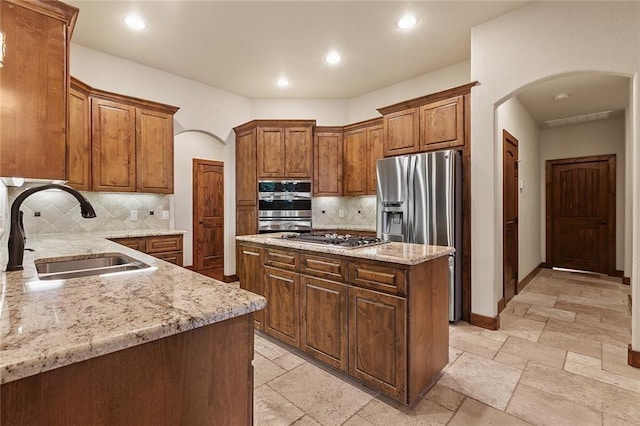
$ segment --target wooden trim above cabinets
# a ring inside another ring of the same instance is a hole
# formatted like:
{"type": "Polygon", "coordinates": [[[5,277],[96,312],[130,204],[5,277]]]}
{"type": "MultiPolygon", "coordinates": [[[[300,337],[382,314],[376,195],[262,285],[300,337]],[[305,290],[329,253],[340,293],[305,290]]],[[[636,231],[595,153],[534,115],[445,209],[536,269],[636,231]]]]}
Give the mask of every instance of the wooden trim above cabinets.
{"type": "Polygon", "coordinates": [[[439,92],[427,95],[377,109],[382,115],[385,115],[404,110],[421,106],[425,104],[463,95],[469,94],[472,87],[476,86],[479,82],[475,81],[470,83],[439,92]]]}
{"type": "Polygon", "coordinates": [[[303,120],[264,120],[253,120],[233,128],[234,132],[237,134],[244,131],[253,129],[257,127],[304,127],[309,126],[314,127],[316,123],[316,120],[307,119],[303,120]]]}
{"type": "Polygon", "coordinates": [[[67,34],[68,39],[70,40],[79,11],[79,9],[74,6],[55,0],[40,1],[36,0],[2,0],[36,12],[43,15],[56,19],[65,23],[68,27],[67,34]]]}
{"type": "Polygon", "coordinates": [[[382,125],[383,121],[383,117],[378,117],[376,118],[358,122],[344,126],[342,129],[345,132],[359,129],[377,125],[382,125]]]}

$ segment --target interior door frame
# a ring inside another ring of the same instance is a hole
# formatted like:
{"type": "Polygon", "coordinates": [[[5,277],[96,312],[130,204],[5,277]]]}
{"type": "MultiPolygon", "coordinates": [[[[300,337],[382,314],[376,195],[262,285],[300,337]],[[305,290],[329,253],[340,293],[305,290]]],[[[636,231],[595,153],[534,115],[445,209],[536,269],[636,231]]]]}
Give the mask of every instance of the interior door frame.
{"type": "Polygon", "coordinates": [[[507,143],[511,144],[515,147],[516,171],[516,177],[515,218],[515,242],[516,246],[515,251],[515,262],[514,266],[515,284],[515,291],[514,295],[518,295],[518,285],[519,275],[518,260],[519,252],[518,248],[519,242],[519,230],[518,211],[519,207],[518,186],[518,164],[519,159],[518,144],[518,139],[507,131],[508,130],[503,129],[503,172],[502,176],[503,192],[503,218],[502,222],[503,230],[502,234],[503,240],[503,266],[502,277],[503,295],[501,307],[503,308],[506,304],[506,284],[505,275],[506,253],[505,247],[506,243],[506,238],[504,226],[504,219],[506,207],[505,195],[505,183],[506,185],[505,174],[504,148],[507,143]]]}
{"type": "MultiPolygon", "coordinates": [[[[198,178],[197,165],[201,164],[213,166],[218,166],[224,168],[224,162],[220,161],[202,159],[198,158],[193,158],[192,161],[192,229],[193,239],[192,243],[193,263],[192,267],[194,271],[200,271],[198,259],[201,259],[202,254],[198,244],[198,236],[196,231],[199,220],[197,217],[198,207],[197,195],[198,185],[198,178]]],[[[223,230],[224,228],[224,212],[223,214],[223,230]]],[[[224,258],[224,251],[223,253],[223,260],[224,258]]],[[[223,195],[223,201],[224,199],[224,193],[223,195]]]]}
{"type": "Polygon", "coordinates": [[[553,260],[551,257],[552,252],[553,228],[551,219],[553,210],[552,202],[553,200],[552,192],[553,178],[552,169],[553,165],[568,164],[578,164],[588,162],[592,162],[607,161],[609,177],[608,180],[608,217],[607,221],[608,225],[608,276],[616,276],[616,167],[616,154],[604,155],[579,157],[551,160],[546,160],[545,184],[546,212],[545,229],[546,233],[545,264],[549,267],[553,267],[553,260]]]}

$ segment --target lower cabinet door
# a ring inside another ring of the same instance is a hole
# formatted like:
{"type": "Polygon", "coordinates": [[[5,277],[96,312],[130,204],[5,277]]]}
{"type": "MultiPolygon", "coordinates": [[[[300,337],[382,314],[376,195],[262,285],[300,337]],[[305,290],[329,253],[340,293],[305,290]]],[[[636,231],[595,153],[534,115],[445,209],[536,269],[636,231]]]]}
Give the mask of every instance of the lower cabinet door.
{"type": "MultiPolygon", "coordinates": [[[[240,286],[242,289],[264,296],[265,294],[265,289],[263,273],[262,249],[254,246],[238,245],[238,256],[237,254],[240,286]]],[[[265,309],[254,312],[254,325],[256,329],[264,331],[264,321],[265,309]]]]}
{"type": "Polygon", "coordinates": [[[294,272],[286,271],[271,267],[265,266],[265,295],[267,299],[267,307],[265,317],[265,332],[294,347],[300,347],[299,330],[299,274],[294,272]]]}
{"type": "Polygon", "coordinates": [[[300,303],[301,315],[301,349],[333,367],[348,372],[348,296],[347,285],[336,282],[302,275],[300,279],[301,297],[300,303]]]}
{"type": "Polygon", "coordinates": [[[378,389],[388,395],[401,400],[406,400],[406,368],[407,364],[406,351],[406,299],[370,290],[353,287],[349,287],[349,374],[378,389]]]}

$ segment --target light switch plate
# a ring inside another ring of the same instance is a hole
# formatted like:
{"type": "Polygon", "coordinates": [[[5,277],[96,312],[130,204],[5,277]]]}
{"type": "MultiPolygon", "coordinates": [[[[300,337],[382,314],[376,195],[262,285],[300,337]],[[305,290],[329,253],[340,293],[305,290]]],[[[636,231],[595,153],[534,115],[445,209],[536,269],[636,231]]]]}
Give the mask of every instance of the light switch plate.
{"type": "Polygon", "coordinates": [[[170,217],[170,212],[167,210],[163,210],[162,213],[162,219],[164,220],[168,220],[170,217]]]}
{"type": "Polygon", "coordinates": [[[130,213],[130,220],[133,221],[137,221],[138,219],[138,212],[134,210],[133,209],[130,213]]]}

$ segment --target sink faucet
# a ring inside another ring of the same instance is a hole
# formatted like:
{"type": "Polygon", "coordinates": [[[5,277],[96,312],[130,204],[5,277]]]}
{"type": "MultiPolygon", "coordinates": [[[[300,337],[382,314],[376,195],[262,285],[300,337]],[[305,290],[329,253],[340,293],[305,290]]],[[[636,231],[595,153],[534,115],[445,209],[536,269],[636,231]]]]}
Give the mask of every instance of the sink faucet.
{"type": "Polygon", "coordinates": [[[81,209],[81,214],[83,218],[95,218],[96,216],[94,209],[88,200],[76,190],[66,185],[54,184],[49,184],[31,188],[19,194],[12,204],[11,209],[11,222],[10,233],[8,243],[8,252],[9,258],[6,271],[15,271],[23,269],[22,263],[23,261],[25,241],[25,234],[22,220],[23,212],[20,211],[20,207],[24,200],[34,193],[49,189],[57,189],[65,191],[72,195],[79,201],[81,209]]]}

